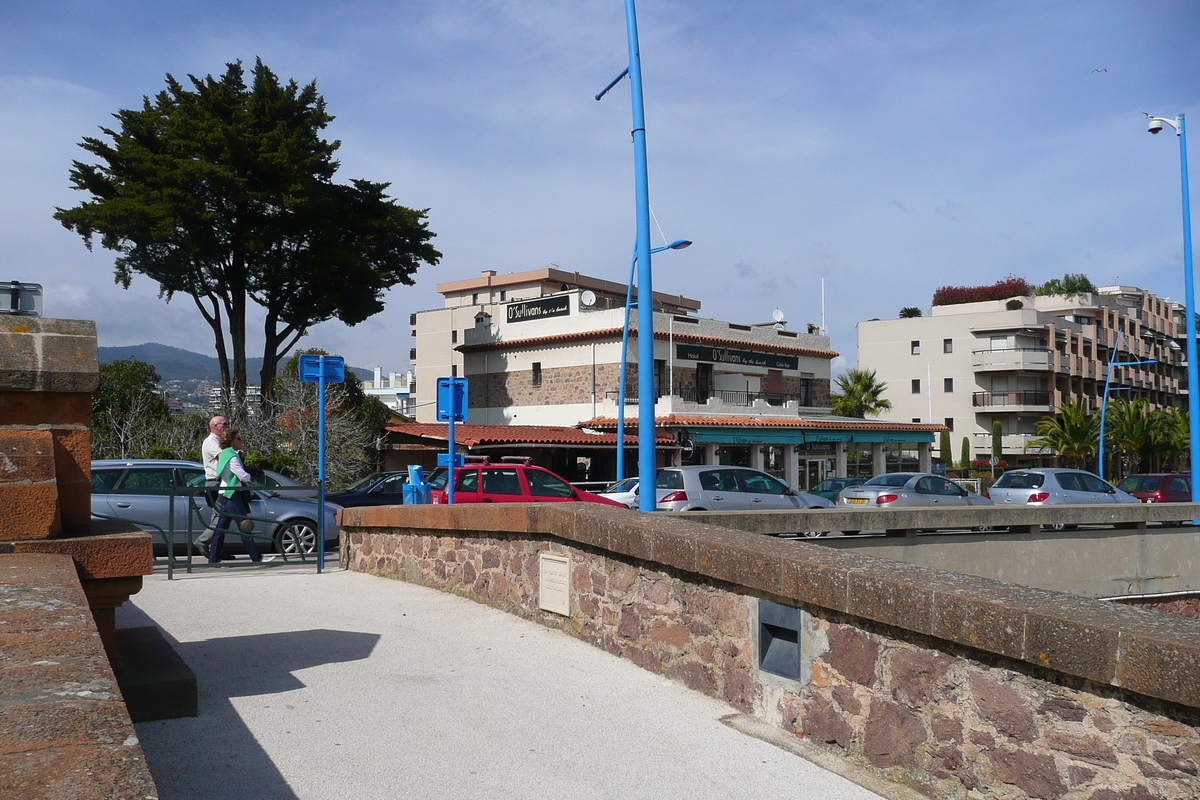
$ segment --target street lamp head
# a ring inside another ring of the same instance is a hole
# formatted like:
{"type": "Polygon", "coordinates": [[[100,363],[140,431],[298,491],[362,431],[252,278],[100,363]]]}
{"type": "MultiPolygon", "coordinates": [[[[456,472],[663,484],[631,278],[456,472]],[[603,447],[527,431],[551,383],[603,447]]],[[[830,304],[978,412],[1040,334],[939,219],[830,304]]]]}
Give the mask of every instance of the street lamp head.
{"type": "Polygon", "coordinates": [[[693,242],[689,240],[678,240],[668,245],[668,249],[677,250],[685,249],[693,244],[693,242]]]}

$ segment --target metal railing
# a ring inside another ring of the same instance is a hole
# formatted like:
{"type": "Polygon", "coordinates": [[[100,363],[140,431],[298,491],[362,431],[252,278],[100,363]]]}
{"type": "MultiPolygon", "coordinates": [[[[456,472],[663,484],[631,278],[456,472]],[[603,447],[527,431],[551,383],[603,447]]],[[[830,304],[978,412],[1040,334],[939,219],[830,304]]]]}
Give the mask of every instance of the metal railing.
{"type": "MultiPolygon", "coordinates": [[[[811,392],[789,393],[712,390],[703,391],[693,387],[679,387],[673,391],[671,396],[678,397],[681,401],[705,405],[710,399],[715,399],[727,405],[746,407],[752,406],[755,401],[764,401],[772,406],[782,406],[789,402],[795,402],[802,407],[814,407],[811,392]]],[[[638,394],[636,390],[626,389],[625,405],[635,405],[638,401],[638,394]]],[[[614,401],[619,401],[619,391],[607,391],[605,397],[614,401]]],[[[667,395],[661,390],[654,395],[656,401],[667,395]]]]}
{"type": "MultiPolygon", "coordinates": [[[[92,518],[124,522],[146,529],[153,536],[156,532],[165,547],[168,580],[173,580],[176,567],[182,565],[187,573],[194,572],[193,556],[204,555],[196,543],[198,537],[223,515],[235,521],[235,529],[226,529],[225,535],[244,537],[268,545],[262,549],[269,555],[273,549],[280,558],[255,562],[257,566],[270,567],[295,564],[288,559],[297,559],[301,562],[318,561],[324,549],[318,527],[311,547],[306,548],[303,542],[289,546],[282,536],[290,527],[288,521],[265,517],[217,512],[215,508],[207,521],[202,513],[209,505],[199,500],[219,490],[213,487],[194,487],[190,486],[159,490],[148,489],[137,492],[143,496],[168,496],[168,524],[166,529],[157,524],[124,516],[107,515],[91,511],[92,518]],[[187,505],[184,528],[178,531],[175,526],[177,498],[183,498],[187,505]],[[240,528],[242,521],[261,523],[262,531],[243,532],[240,528]],[[183,541],[176,543],[176,533],[183,533],[183,541]],[[279,537],[269,532],[278,528],[279,537]]],[[[268,492],[295,491],[311,492],[318,487],[308,486],[264,486],[245,484],[238,489],[268,492]]],[[[204,563],[204,567],[217,565],[204,563]]]]}
{"type": "Polygon", "coordinates": [[[1051,406],[1051,393],[1046,390],[1025,390],[1027,391],[1004,392],[975,392],[972,396],[972,407],[1019,406],[1051,406]]]}

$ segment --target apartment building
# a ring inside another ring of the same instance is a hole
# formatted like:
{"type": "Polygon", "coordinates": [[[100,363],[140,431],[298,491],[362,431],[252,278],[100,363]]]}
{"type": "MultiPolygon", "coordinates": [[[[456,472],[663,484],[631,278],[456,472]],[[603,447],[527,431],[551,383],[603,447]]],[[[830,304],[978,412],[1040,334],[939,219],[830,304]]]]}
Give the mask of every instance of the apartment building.
{"type": "MultiPolygon", "coordinates": [[[[872,474],[894,467],[928,465],[929,448],[939,427],[830,417],[830,362],[835,356],[827,338],[810,325],[802,332],[789,330],[783,320],[746,325],[698,316],[700,302],[683,296],[654,292],[654,379],[657,428],[676,442],[676,448],[660,448],[663,463],[737,463],[768,470],[804,489],[830,474],[844,474],[851,463],[872,474]]],[[[626,285],[555,269],[543,269],[505,275],[486,270],[481,277],[438,285],[446,308],[418,312],[410,318],[415,346],[417,421],[434,421],[436,378],[455,374],[469,379],[469,424],[571,426],[616,433],[626,285]]],[[[633,435],[638,414],[638,333],[635,312],[628,351],[625,427],[633,435]]]]}
{"type": "Polygon", "coordinates": [[[951,430],[953,453],[940,455],[958,461],[962,438],[968,438],[973,459],[990,457],[993,423],[1001,423],[1004,459],[1011,465],[1049,465],[1052,457],[1028,452],[1038,419],[1056,413],[1065,404],[1082,398],[1092,410],[1100,411],[1109,362],[1152,362],[1113,368],[1110,397],[1147,398],[1154,408],[1186,407],[1185,307],[1136,287],[1114,285],[1076,296],[1035,296],[1003,300],[934,306],[927,317],[862,321],[857,326],[858,363],[889,385],[885,396],[893,405],[881,418],[893,421],[941,423],[951,430]]]}

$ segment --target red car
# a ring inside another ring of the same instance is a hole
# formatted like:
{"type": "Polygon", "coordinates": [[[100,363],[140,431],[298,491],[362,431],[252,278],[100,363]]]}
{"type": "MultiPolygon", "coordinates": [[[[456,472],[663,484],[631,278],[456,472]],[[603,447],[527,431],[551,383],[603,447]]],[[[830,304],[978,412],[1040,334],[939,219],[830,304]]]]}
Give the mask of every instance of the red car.
{"type": "Polygon", "coordinates": [[[1191,474],[1143,474],[1127,476],[1118,484],[1118,488],[1138,498],[1141,503],[1192,502],[1191,474]]]}
{"type": "MultiPolygon", "coordinates": [[[[623,504],[576,488],[560,477],[546,469],[531,465],[529,459],[508,457],[500,463],[470,463],[455,469],[454,503],[590,502],[625,508],[623,504]]],[[[432,473],[429,479],[432,504],[447,504],[446,480],[447,469],[439,468],[432,473]]]]}

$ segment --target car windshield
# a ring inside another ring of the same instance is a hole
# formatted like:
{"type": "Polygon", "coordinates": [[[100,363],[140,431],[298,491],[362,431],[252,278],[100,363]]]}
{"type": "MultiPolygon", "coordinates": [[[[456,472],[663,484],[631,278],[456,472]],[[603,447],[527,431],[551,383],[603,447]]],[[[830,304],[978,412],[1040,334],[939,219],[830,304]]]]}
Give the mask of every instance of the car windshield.
{"type": "Polygon", "coordinates": [[[1126,492],[1156,492],[1159,488],[1160,478],[1157,476],[1136,475],[1127,477],[1118,484],[1118,488],[1126,492]]]}
{"type": "Polygon", "coordinates": [[[634,490],[638,483],[638,478],[627,478],[611,485],[604,491],[607,493],[617,493],[630,492],[634,490]]]}
{"type": "Polygon", "coordinates": [[[995,484],[995,488],[1006,488],[1021,489],[1038,488],[1043,486],[1045,478],[1044,474],[1028,472],[1007,472],[1002,474],[995,484]]]}
{"type": "Polygon", "coordinates": [[[898,487],[905,485],[913,476],[912,474],[897,473],[877,476],[868,481],[864,486],[875,486],[898,487]]]}
{"type": "Polygon", "coordinates": [[[447,477],[447,470],[443,467],[439,467],[429,474],[427,481],[432,491],[441,491],[445,489],[447,477]]]}
{"type": "Polygon", "coordinates": [[[661,470],[657,473],[656,480],[656,489],[684,489],[684,484],[683,473],[678,470],[661,470]]]}
{"type": "Polygon", "coordinates": [[[347,487],[346,491],[355,491],[365,489],[381,478],[389,474],[389,473],[379,472],[381,473],[375,473],[359,480],[347,487]]]}

